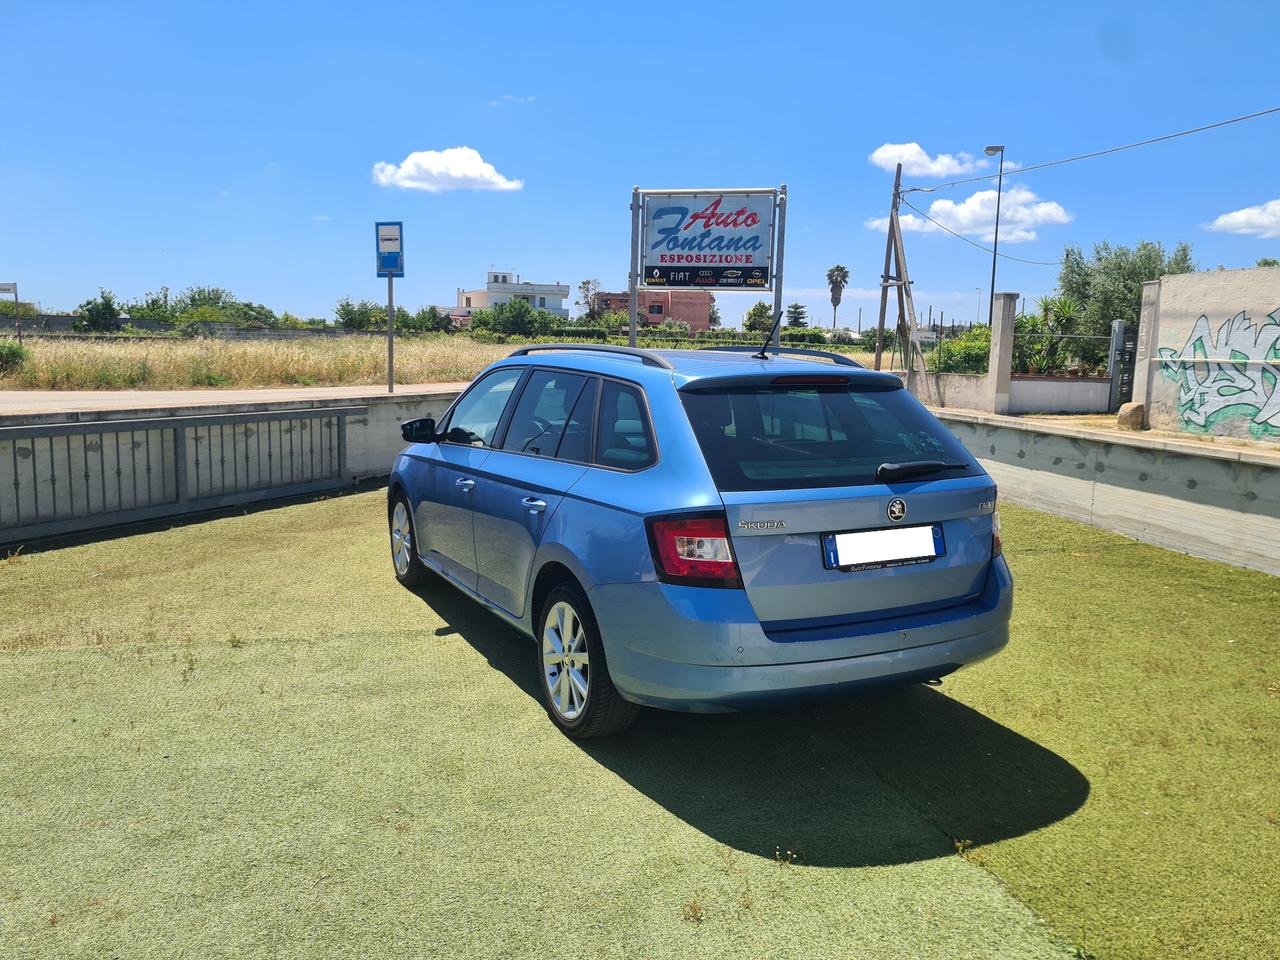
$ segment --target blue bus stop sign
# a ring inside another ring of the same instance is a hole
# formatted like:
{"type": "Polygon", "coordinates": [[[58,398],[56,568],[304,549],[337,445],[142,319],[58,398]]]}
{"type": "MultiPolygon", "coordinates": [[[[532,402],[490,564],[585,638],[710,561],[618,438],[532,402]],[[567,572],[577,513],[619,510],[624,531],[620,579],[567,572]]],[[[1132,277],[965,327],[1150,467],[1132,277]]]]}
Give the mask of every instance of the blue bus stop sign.
{"type": "Polygon", "coordinates": [[[376,249],[376,276],[381,277],[404,277],[404,266],[402,242],[403,223],[400,221],[375,223],[376,249]]]}

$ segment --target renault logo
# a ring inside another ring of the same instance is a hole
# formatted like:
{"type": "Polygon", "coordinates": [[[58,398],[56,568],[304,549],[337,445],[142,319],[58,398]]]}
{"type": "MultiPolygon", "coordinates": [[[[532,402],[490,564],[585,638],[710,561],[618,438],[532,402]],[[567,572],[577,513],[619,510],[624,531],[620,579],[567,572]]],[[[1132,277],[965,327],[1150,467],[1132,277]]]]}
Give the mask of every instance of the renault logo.
{"type": "Polygon", "coordinates": [[[901,498],[894,498],[887,504],[887,515],[890,520],[894,522],[901,521],[906,516],[907,510],[906,502],[901,498]]]}

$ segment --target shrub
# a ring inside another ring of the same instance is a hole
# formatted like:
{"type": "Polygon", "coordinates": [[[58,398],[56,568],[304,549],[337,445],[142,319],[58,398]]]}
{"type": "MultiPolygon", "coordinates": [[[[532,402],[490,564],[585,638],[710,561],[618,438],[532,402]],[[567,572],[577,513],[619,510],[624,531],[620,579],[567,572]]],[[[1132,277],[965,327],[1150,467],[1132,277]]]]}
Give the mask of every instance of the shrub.
{"type": "Polygon", "coordinates": [[[30,358],[30,352],[26,347],[13,340],[0,340],[0,377],[20,371],[30,358]]]}
{"type": "Polygon", "coordinates": [[[77,331],[98,332],[114,332],[119,330],[121,325],[120,317],[121,313],[120,307],[111,291],[100,288],[100,296],[82,303],[78,309],[78,316],[72,325],[77,331]]]}
{"type": "Polygon", "coordinates": [[[966,332],[957,337],[940,341],[928,358],[930,372],[946,373],[985,374],[988,369],[991,336],[989,327],[981,326],[966,332]]]}

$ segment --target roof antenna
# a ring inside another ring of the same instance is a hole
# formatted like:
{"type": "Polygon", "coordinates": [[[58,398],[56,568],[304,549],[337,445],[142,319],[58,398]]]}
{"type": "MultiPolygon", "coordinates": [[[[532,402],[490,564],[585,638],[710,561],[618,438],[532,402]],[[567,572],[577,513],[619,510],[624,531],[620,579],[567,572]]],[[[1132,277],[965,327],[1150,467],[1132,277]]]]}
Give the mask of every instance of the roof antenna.
{"type": "Polygon", "coordinates": [[[755,358],[766,360],[771,358],[765,352],[770,344],[782,321],[783,314],[780,310],[776,316],[775,322],[768,333],[758,353],[751,355],[755,358]]]}

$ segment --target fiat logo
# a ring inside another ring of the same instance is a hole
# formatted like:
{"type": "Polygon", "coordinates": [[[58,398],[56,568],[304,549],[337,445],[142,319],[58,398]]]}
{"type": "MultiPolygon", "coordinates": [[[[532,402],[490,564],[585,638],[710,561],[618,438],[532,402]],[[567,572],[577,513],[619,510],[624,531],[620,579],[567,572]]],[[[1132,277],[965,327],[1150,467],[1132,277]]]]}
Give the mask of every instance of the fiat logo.
{"type": "Polygon", "coordinates": [[[894,522],[900,521],[906,516],[907,508],[905,501],[901,498],[894,498],[887,504],[887,515],[890,520],[894,522]]]}

